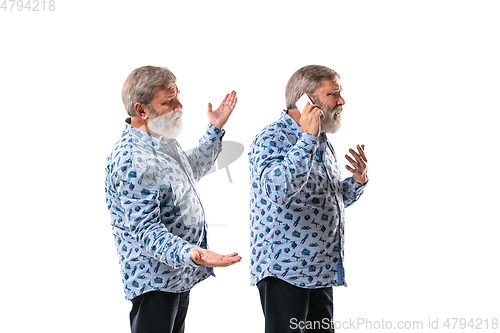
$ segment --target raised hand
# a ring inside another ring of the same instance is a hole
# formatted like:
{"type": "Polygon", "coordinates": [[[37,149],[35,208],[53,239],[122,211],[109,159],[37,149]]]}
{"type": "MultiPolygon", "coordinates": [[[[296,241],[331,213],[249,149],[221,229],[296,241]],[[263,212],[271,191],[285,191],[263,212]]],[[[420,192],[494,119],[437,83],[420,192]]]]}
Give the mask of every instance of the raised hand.
{"type": "Polygon", "coordinates": [[[319,106],[314,104],[312,105],[308,102],[307,102],[302,112],[300,119],[301,133],[309,133],[317,137],[318,137],[321,132],[321,122],[324,118],[324,115],[322,111],[319,106]]]}
{"type": "Polygon", "coordinates": [[[209,267],[226,267],[238,262],[242,259],[236,252],[229,255],[222,255],[215,253],[215,252],[200,248],[193,248],[190,253],[191,259],[198,265],[203,265],[209,267]]]}
{"type": "Polygon", "coordinates": [[[233,90],[231,93],[226,95],[224,99],[220,105],[216,110],[212,111],[212,104],[208,102],[208,107],[207,114],[209,122],[214,126],[220,129],[222,129],[224,126],[235,107],[237,101],[236,92],[233,90]]]}
{"type": "Polygon", "coordinates": [[[349,152],[353,155],[354,159],[348,155],[345,155],[346,159],[350,162],[352,166],[346,165],[346,169],[353,173],[353,177],[356,182],[360,184],[364,184],[368,181],[367,170],[367,159],[364,152],[365,145],[357,145],[357,152],[353,149],[349,149],[349,152]]]}

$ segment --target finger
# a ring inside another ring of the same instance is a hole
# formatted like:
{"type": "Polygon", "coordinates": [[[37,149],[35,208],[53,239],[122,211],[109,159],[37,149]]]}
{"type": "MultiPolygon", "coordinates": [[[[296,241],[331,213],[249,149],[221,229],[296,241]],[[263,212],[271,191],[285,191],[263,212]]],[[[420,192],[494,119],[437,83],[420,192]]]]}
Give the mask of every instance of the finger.
{"type": "Polygon", "coordinates": [[[358,153],[351,148],[350,150],[349,148],[349,151],[352,155],[355,160],[356,158],[357,163],[361,163],[361,158],[358,153]]]}
{"type": "Polygon", "coordinates": [[[311,105],[309,102],[306,102],[305,106],[304,106],[303,110],[298,110],[303,112],[301,113],[304,114],[308,113],[313,109],[308,107],[311,105]]]}
{"type": "Polygon", "coordinates": [[[224,257],[223,260],[230,260],[228,261],[239,260],[237,261],[241,260],[241,257],[237,254],[239,253],[235,252],[233,253],[228,255],[222,256],[224,257]]]}
{"type": "Polygon", "coordinates": [[[236,98],[236,93],[234,90],[230,93],[229,94],[229,98],[230,100],[234,100],[235,96],[236,98]]]}
{"type": "Polygon", "coordinates": [[[226,96],[227,98],[225,100],[225,104],[227,105],[231,105],[232,101],[233,103],[234,97],[235,97],[233,93],[231,93],[226,96]]]}
{"type": "Polygon", "coordinates": [[[208,103],[208,108],[207,113],[213,112],[212,111],[212,104],[210,103],[208,103]]]}
{"type": "Polygon", "coordinates": [[[226,94],[226,95],[221,103],[219,107],[220,108],[226,105],[227,105],[229,97],[229,94],[226,94]]]}
{"type": "Polygon", "coordinates": [[[217,264],[217,266],[222,267],[226,267],[234,264],[241,261],[241,257],[237,256],[234,257],[226,258],[221,259],[217,264]]]}
{"type": "Polygon", "coordinates": [[[314,104],[309,104],[311,103],[307,102],[304,107],[303,112],[304,114],[307,110],[307,113],[310,113],[317,108],[319,108],[319,106],[314,104]]]}
{"type": "Polygon", "coordinates": [[[223,104],[220,104],[224,111],[232,111],[235,107],[237,100],[236,93],[234,90],[229,94],[227,96],[227,100],[226,98],[223,104]]]}
{"type": "Polygon", "coordinates": [[[349,149],[349,151],[353,156],[359,164],[360,166],[364,167],[365,165],[364,161],[363,160],[359,154],[355,151],[353,149],[349,149]]]}
{"type": "Polygon", "coordinates": [[[313,105],[306,105],[304,112],[307,110],[307,113],[311,113],[310,114],[315,116],[324,117],[324,116],[323,112],[319,106],[312,104],[313,105]],[[309,108],[307,107],[309,106],[309,108]]]}
{"type": "Polygon", "coordinates": [[[228,101],[228,108],[231,110],[233,110],[235,107],[237,100],[237,98],[235,94],[231,95],[228,101]]]}
{"type": "Polygon", "coordinates": [[[240,257],[242,256],[233,256],[235,257],[231,257],[227,259],[226,258],[226,262],[230,264],[228,265],[231,265],[235,263],[240,262],[242,258],[240,257]]]}
{"type": "Polygon", "coordinates": [[[312,107],[312,111],[317,112],[322,112],[321,108],[317,105],[315,104],[313,104],[312,107]]]}
{"type": "Polygon", "coordinates": [[[233,90],[230,95],[232,100],[234,100],[236,98],[236,94],[238,94],[233,90]]]}
{"type": "Polygon", "coordinates": [[[368,162],[366,156],[364,152],[365,146],[363,145],[358,145],[358,151],[360,155],[364,162],[368,162]]]}
{"type": "Polygon", "coordinates": [[[350,162],[353,167],[357,169],[359,166],[359,164],[353,159],[348,155],[346,154],[345,156],[348,161],[350,162]]]}
{"type": "Polygon", "coordinates": [[[324,113],[321,109],[320,114],[320,119],[323,120],[325,119],[324,113]]]}
{"type": "Polygon", "coordinates": [[[345,165],[345,168],[349,171],[354,174],[356,173],[356,169],[354,169],[351,167],[347,165],[345,165]]]}

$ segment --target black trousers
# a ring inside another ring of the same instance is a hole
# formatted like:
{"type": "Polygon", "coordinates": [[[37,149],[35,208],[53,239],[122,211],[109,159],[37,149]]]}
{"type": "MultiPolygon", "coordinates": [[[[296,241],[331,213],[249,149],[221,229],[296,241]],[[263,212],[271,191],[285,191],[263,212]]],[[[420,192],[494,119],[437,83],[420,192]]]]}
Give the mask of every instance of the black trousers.
{"type": "Polygon", "coordinates": [[[265,317],[265,333],[309,332],[334,332],[333,313],[333,298],[332,287],[315,289],[309,289],[297,287],[280,279],[272,277],[268,277],[256,284],[259,290],[263,312],[265,317]]]}
{"type": "Polygon", "coordinates": [[[151,291],[132,299],[132,308],[130,315],[131,333],[184,333],[185,319],[187,312],[189,301],[189,291],[178,294],[158,291],[151,291]]]}

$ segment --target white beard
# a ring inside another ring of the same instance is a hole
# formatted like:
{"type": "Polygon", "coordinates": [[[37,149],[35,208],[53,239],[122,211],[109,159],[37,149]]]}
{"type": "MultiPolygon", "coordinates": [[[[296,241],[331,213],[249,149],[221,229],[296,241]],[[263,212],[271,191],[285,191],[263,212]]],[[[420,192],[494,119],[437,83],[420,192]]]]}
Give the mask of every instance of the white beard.
{"type": "Polygon", "coordinates": [[[183,126],[182,121],[182,109],[176,110],[165,114],[160,116],[150,106],[150,114],[154,116],[147,121],[147,126],[152,136],[160,138],[168,138],[172,139],[177,137],[181,134],[183,126]]]}
{"type": "Polygon", "coordinates": [[[323,132],[330,133],[332,134],[337,132],[341,127],[342,126],[341,115],[343,109],[342,105],[338,105],[332,110],[330,110],[326,108],[322,108],[322,110],[324,114],[324,120],[322,120],[321,124],[321,128],[323,132]]]}

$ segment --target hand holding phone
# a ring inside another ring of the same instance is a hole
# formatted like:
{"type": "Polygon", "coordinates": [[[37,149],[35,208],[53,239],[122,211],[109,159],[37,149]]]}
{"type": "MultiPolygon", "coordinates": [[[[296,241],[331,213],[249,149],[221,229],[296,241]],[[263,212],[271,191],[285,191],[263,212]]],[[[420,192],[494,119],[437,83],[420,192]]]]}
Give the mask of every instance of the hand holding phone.
{"type": "Polygon", "coordinates": [[[307,102],[309,102],[311,106],[312,105],[314,104],[310,99],[306,92],[297,100],[296,105],[296,106],[299,112],[302,113],[303,110],[306,105],[307,102]]]}
{"type": "Polygon", "coordinates": [[[299,99],[296,103],[297,108],[301,114],[300,120],[300,124],[302,133],[309,133],[317,137],[318,137],[321,131],[321,120],[325,118],[322,111],[320,107],[314,104],[310,99],[306,92],[299,99]],[[303,114],[303,112],[307,103],[315,106],[311,108],[309,113],[303,114]]]}

